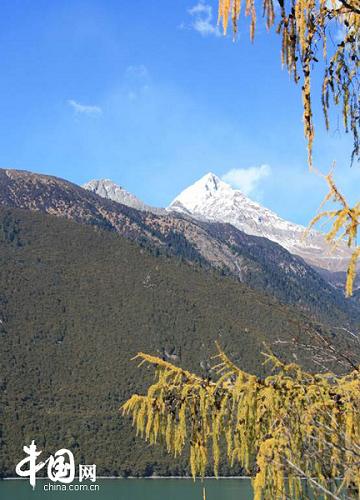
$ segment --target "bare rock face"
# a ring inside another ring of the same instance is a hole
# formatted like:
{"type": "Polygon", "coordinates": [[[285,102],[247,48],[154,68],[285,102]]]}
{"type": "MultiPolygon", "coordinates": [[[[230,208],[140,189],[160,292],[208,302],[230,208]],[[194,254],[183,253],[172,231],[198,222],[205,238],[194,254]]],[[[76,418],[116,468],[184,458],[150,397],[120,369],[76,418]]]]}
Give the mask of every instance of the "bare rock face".
{"type": "Polygon", "coordinates": [[[346,269],[351,252],[345,244],[340,244],[333,253],[321,232],[313,231],[306,233],[306,228],[283,219],[273,212],[248,198],[241,191],[234,189],[215,175],[209,173],[179,194],[168,207],[169,211],[190,214],[196,218],[202,219],[206,218],[210,221],[229,223],[247,234],[264,237],[279,244],[293,254],[298,255],[312,265],[333,271],[342,271],[346,269]]]}
{"type": "Polygon", "coordinates": [[[164,209],[153,207],[144,203],[137,197],[109,179],[102,179],[98,180],[92,180],[84,184],[82,187],[87,190],[97,194],[102,197],[128,206],[143,211],[147,211],[155,213],[160,213],[164,212],[164,209]]]}

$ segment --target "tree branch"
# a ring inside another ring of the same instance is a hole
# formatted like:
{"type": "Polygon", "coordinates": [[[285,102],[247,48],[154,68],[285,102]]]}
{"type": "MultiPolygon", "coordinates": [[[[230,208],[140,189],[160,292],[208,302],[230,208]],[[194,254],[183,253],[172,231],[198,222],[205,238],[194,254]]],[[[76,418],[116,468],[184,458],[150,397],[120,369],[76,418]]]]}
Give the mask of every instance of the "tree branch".
{"type": "Polygon", "coordinates": [[[348,2],[347,0],[339,0],[342,5],[343,5],[352,12],[353,12],[360,15],[360,9],[349,3],[348,2]]]}

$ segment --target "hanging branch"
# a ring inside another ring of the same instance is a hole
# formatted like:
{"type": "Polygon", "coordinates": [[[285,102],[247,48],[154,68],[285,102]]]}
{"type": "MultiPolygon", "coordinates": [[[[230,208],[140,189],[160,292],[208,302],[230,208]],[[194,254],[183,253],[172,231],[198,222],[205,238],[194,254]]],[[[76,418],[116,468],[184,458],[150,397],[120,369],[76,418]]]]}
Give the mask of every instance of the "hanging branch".
{"type": "MultiPolygon", "coordinates": [[[[280,8],[276,17],[273,0],[262,0],[262,10],[268,30],[272,27],[278,18],[277,33],[282,37],[281,59],[296,83],[302,80],[302,85],[304,133],[308,143],[308,164],[312,168],[312,156],[314,136],[314,128],[311,96],[312,92],[311,84],[313,71],[318,61],[318,47],[322,47],[322,55],[325,66],[321,95],[326,127],[329,127],[329,109],[331,104],[341,106],[345,132],[351,132],[353,137],[352,159],[359,157],[360,153],[359,134],[360,118],[359,83],[360,9],[360,0],[302,0],[278,1],[280,8]],[[338,43],[331,42],[334,33],[341,38],[338,43]],[[328,60],[329,46],[331,50],[330,60],[328,60]]],[[[222,22],[224,33],[227,32],[229,18],[231,19],[233,32],[236,38],[241,10],[241,0],[219,0],[218,21],[222,22]]],[[[255,0],[246,0],[245,15],[250,17],[250,37],[253,42],[257,18],[255,0]]]]}
{"type": "MultiPolygon", "coordinates": [[[[272,27],[278,18],[277,33],[282,37],[281,54],[282,64],[286,67],[296,83],[301,82],[302,93],[304,133],[307,143],[309,168],[313,169],[313,147],[315,134],[312,99],[312,74],[321,56],[323,60],[325,69],[321,90],[321,100],[326,129],[330,128],[329,112],[332,105],[340,107],[345,133],[351,133],[353,140],[351,162],[360,157],[360,80],[359,76],[360,60],[360,0],[278,0],[279,7],[277,16],[275,16],[274,0],[263,0],[262,8],[268,30],[272,27]],[[322,56],[318,52],[322,46],[322,56]],[[335,35],[338,42],[332,41],[335,35]]],[[[324,176],[330,188],[326,201],[332,200],[338,202],[341,206],[340,210],[321,213],[312,220],[311,226],[324,217],[333,218],[333,227],[326,237],[329,242],[333,242],[340,236],[345,238],[349,246],[354,248],[347,271],[346,296],[351,295],[356,272],[356,264],[360,254],[360,250],[356,240],[356,233],[359,222],[359,202],[352,209],[340,193],[331,176],[324,176]]],[[[228,27],[228,20],[231,18],[234,37],[236,37],[241,9],[241,0],[219,0],[218,20],[222,23],[225,34],[228,27]]],[[[254,39],[256,20],[255,0],[246,0],[245,16],[251,16],[250,27],[250,38],[254,39]]]]}
{"type": "Polygon", "coordinates": [[[262,380],[239,369],[218,346],[217,364],[214,369],[218,376],[217,380],[212,381],[196,376],[158,358],[142,354],[137,355],[141,360],[155,367],[157,371],[157,379],[149,388],[146,395],[133,395],[121,408],[123,414],[131,415],[138,434],[152,444],[162,442],[168,451],[176,457],[184,451],[186,444],[189,448],[189,466],[194,479],[197,475],[204,477],[208,466],[212,466],[217,476],[222,456],[231,465],[240,464],[245,473],[253,476],[254,499],[259,500],[263,498],[296,499],[304,498],[306,488],[310,487],[316,492],[325,492],[329,497],[338,498],[343,494],[360,493],[360,386],[359,369],[341,378],[331,373],[323,374],[311,374],[304,371],[296,364],[284,364],[271,353],[266,354],[266,362],[272,366],[273,374],[262,380]],[[311,481],[306,483],[300,480],[299,472],[311,481]],[[338,477],[343,478],[339,486],[338,477]]]}
{"type": "Polygon", "coordinates": [[[354,248],[347,272],[346,286],[345,288],[347,297],[352,295],[354,281],[356,274],[356,265],[360,255],[360,248],[357,244],[357,231],[360,221],[360,201],[352,209],[337,188],[331,174],[324,177],[329,187],[329,191],[322,203],[321,207],[325,205],[327,202],[332,201],[340,205],[341,209],[335,210],[322,211],[314,217],[310,223],[310,228],[324,218],[331,223],[331,227],[326,236],[327,241],[335,246],[341,241],[346,240],[349,247],[354,248]]]}

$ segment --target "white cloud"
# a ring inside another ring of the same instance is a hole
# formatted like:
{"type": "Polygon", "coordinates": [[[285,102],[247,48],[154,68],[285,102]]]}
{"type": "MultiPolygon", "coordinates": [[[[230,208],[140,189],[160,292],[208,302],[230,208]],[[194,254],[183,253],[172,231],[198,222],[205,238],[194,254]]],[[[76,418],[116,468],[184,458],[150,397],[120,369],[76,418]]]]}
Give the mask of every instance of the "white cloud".
{"type": "Polygon", "coordinates": [[[74,100],[68,100],[69,107],[70,105],[76,114],[97,115],[101,114],[102,113],[102,109],[98,106],[92,105],[85,105],[78,102],[74,100]]]}
{"type": "Polygon", "coordinates": [[[191,28],[198,32],[203,36],[214,36],[218,37],[222,35],[219,28],[214,21],[213,10],[212,6],[207,4],[200,0],[199,2],[188,10],[189,15],[194,19],[191,24],[191,28]]]}
{"type": "Polygon", "coordinates": [[[267,177],[271,174],[271,166],[264,164],[257,167],[252,167],[244,169],[232,169],[230,170],[222,176],[222,180],[230,184],[234,187],[240,190],[245,194],[248,195],[252,194],[256,191],[261,180],[267,177]]]}

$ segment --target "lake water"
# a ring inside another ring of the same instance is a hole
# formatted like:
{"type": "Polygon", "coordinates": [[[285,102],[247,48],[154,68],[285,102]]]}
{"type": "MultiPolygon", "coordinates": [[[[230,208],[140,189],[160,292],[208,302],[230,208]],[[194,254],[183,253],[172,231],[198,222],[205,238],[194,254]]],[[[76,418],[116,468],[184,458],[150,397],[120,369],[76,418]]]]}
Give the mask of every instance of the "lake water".
{"type": "MultiPolygon", "coordinates": [[[[39,499],[58,500],[65,499],[69,500],[82,499],[105,500],[202,500],[202,483],[197,481],[178,479],[141,479],[109,480],[97,480],[96,484],[99,485],[99,491],[71,491],[44,491],[44,485],[47,489],[50,482],[38,479],[34,492],[27,480],[10,480],[0,481],[0,500],[35,500],[39,499]]],[[[246,479],[209,479],[204,482],[206,489],[206,500],[253,500],[250,481],[246,479]]],[[[79,484],[74,481],[73,486],[79,484]]]]}

